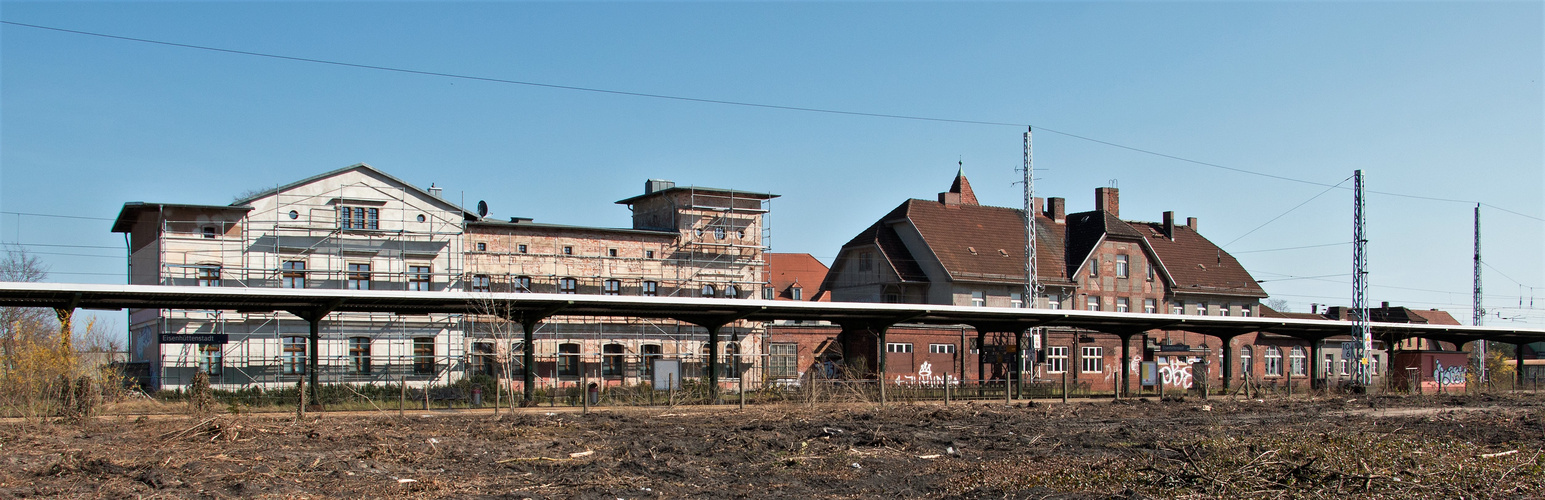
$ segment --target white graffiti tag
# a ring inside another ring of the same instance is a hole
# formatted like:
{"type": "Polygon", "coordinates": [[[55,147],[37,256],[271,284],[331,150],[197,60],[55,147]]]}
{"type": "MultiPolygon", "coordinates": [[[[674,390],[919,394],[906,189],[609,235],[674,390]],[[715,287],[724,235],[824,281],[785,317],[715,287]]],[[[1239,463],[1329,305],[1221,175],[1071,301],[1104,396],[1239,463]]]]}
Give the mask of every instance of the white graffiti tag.
{"type": "Polygon", "coordinates": [[[917,375],[900,375],[896,376],[894,383],[898,385],[910,385],[924,387],[941,387],[947,383],[953,385],[959,385],[960,380],[947,374],[935,376],[932,371],[931,363],[925,361],[920,365],[917,375]]]}
{"type": "Polygon", "coordinates": [[[1466,383],[1466,367],[1462,366],[1456,366],[1445,368],[1440,361],[1435,360],[1436,367],[1433,373],[1433,378],[1440,386],[1457,385],[1462,385],[1466,383]]]}

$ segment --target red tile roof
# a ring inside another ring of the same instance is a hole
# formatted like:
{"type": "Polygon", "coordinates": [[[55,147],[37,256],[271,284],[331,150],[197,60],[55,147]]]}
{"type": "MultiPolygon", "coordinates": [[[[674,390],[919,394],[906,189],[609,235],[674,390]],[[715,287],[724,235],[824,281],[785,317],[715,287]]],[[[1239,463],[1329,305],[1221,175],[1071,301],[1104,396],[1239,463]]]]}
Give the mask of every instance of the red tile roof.
{"type": "Polygon", "coordinates": [[[1130,226],[1136,229],[1142,235],[1159,260],[1161,269],[1170,279],[1173,284],[1173,290],[1178,293],[1210,293],[1239,295],[1253,297],[1267,297],[1266,293],[1237,260],[1188,226],[1174,226],[1173,239],[1164,236],[1164,224],[1147,222],[1129,222],[1130,226]]]}
{"type": "MultiPolygon", "coordinates": [[[[1023,283],[1025,274],[1025,228],[1020,209],[975,205],[948,205],[934,201],[912,199],[905,202],[844,246],[848,248],[865,244],[878,244],[885,256],[906,281],[927,281],[926,275],[896,233],[891,224],[905,222],[914,227],[954,281],[1023,283]]],[[[1041,215],[1037,220],[1037,238],[1038,271],[1043,282],[1050,284],[1072,284],[1066,277],[1063,254],[1063,229],[1041,215]]]]}
{"type": "Polygon", "coordinates": [[[803,294],[804,300],[829,302],[829,295],[817,292],[825,278],[829,268],[807,253],[767,253],[763,255],[767,262],[767,279],[776,292],[775,300],[792,300],[790,289],[796,286],[804,290],[803,294]]]}
{"type": "Polygon", "coordinates": [[[960,203],[963,205],[980,205],[968,181],[963,173],[963,169],[961,169],[954,180],[948,192],[953,193],[960,194],[960,203]]]}

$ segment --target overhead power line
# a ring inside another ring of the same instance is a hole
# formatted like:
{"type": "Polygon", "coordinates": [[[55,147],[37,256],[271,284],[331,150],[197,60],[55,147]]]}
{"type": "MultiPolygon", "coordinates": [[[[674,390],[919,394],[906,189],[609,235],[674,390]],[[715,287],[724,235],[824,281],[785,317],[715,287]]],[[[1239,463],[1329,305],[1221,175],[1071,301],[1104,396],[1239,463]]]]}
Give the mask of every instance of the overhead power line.
{"type": "Polygon", "coordinates": [[[1263,223],[1230,241],[1221,246],[1225,248],[1237,241],[1283,217],[1345,183],[1352,177],[1348,177],[1340,182],[1296,205],[1284,212],[1263,223]]]}
{"type": "Polygon", "coordinates": [[[1235,255],[1253,253],[1258,253],[1282,251],[1317,248],[1348,245],[1352,242],[1341,242],[1339,243],[1333,243],[1312,245],[1278,248],[1241,251],[1234,251],[1230,253],[1235,255]]]}
{"type": "MultiPolygon", "coordinates": [[[[1,24],[80,35],[158,45],[274,59],[398,73],[544,88],[688,102],[791,111],[877,118],[1022,128],[1031,127],[1037,130],[1139,153],[1212,168],[1285,181],[1331,188],[1337,185],[1255,171],[1187,158],[1122,144],[1028,123],[1018,123],[832,109],[640,92],[500,78],[328,60],[165,41],[54,27],[10,21],[0,21],[1,24]]],[[[1380,191],[1367,191],[1373,194],[1437,201],[1471,204],[1478,203],[1514,215],[1545,222],[1545,218],[1526,214],[1482,202],[1380,191]]]]}
{"type": "Polygon", "coordinates": [[[93,220],[114,221],[117,219],[111,218],[97,217],[51,214],[6,211],[0,211],[0,214],[16,215],[21,216],[45,217],[56,218],[93,220]]]}

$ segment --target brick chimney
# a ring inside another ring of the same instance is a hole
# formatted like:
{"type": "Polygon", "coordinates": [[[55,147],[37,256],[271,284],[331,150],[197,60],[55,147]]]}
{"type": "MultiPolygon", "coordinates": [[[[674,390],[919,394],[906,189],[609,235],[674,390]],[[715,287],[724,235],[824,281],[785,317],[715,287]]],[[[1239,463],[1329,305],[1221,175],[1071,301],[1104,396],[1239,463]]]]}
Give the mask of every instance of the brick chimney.
{"type": "Polygon", "coordinates": [[[1047,216],[1057,223],[1061,223],[1065,222],[1066,218],[1065,199],[1058,197],[1052,197],[1047,199],[1048,204],[1047,209],[1047,216]]]}
{"type": "Polygon", "coordinates": [[[1044,198],[1039,197],[1035,197],[1031,199],[1031,207],[1032,213],[1037,214],[1044,214],[1044,198]]]}
{"type": "Polygon", "coordinates": [[[1199,233],[1198,223],[1198,219],[1195,217],[1188,217],[1187,220],[1186,226],[1190,228],[1194,231],[1199,233]]]}
{"type": "Polygon", "coordinates": [[[1174,211],[1165,211],[1163,214],[1163,229],[1165,236],[1171,240],[1174,240],[1174,231],[1175,227],[1174,220],[1174,211]]]}
{"type": "Polygon", "coordinates": [[[1095,207],[1097,211],[1103,211],[1111,213],[1114,216],[1119,217],[1119,192],[1117,188],[1113,187],[1100,187],[1095,190],[1096,199],[1095,202],[1095,207]]]}

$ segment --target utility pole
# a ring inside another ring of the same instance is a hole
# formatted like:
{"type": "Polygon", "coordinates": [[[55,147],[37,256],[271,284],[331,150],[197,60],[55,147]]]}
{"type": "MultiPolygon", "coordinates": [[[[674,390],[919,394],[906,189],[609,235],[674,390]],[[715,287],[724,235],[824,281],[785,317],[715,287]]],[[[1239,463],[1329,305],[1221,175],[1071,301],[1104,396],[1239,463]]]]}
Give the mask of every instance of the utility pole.
{"type": "Polygon", "coordinates": [[[1366,245],[1367,241],[1365,229],[1366,219],[1363,175],[1361,169],[1354,172],[1354,186],[1353,293],[1352,318],[1354,322],[1352,335],[1355,340],[1356,351],[1354,357],[1357,361],[1353,377],[1353,384],[1365,392],[1372,383],[1371,377],[1370,354],[1372,344],[1367,295],[1368,281],[1366,245]]]}
{"type": "MultiPolygon", "coordinates": [[[[1472,325],[1481,327],[1485,313],[1482,303],[1481,239],[1480,226],[1480,203],[1475,206],[1474,217],[1474,245],[1473,268],[1473,302],[1472,325]]],[[[1484,339],[1478,342],[1477,354],[1478,358],[1477,365],[1478,381],[1483,385],[1487,380],[1487,343],[1484,339]]]]}
{"type": "MultiPolygon", "coordinates": [[[[1026,234],[1025,253],[1027,257],[1025,268],[1026,282],[1024,293],[1024,303],[1026,308],[1035,308],[1038,298],[1042,295],[1044,288],[1038,277],[1038,253],[1036,231],[1037,208],[1033,204],[1035,194],[1032,146],[1032,137],[1033,127],[1029,127],[1023,136],[1023,185],[1024,189],[1023,200],[1026,225],[1026,234]]],[[[1041,333],[1039,328],[1032,328],[1028,334],[1033,337],[1032,343],[1035,347],[1035,355],[1032,359],[1032,367],[1035,360],[1040,360],[1040,349],[1044,344],[1039,337],[1041,333]]],[[[1018,368],[1023,371],[1023,360],[1018,368]]]]}

